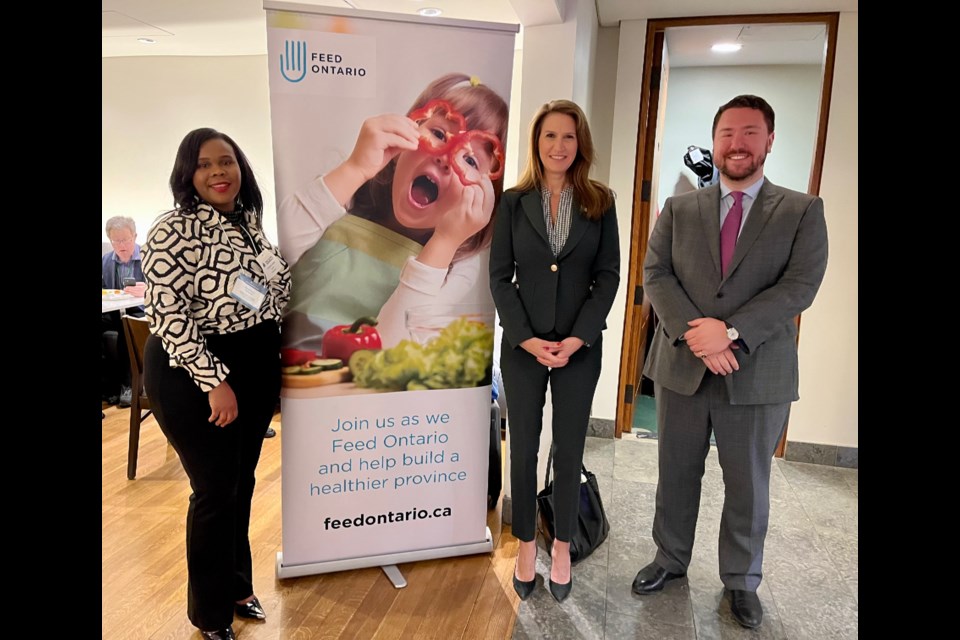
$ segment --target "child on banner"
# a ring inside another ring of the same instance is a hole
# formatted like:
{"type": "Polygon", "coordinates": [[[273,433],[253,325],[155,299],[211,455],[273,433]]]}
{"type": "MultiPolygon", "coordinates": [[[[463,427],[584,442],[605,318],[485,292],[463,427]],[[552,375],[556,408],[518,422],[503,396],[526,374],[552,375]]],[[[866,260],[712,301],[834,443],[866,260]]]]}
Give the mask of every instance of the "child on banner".
{"type": "Polygon", "coordinates": [[[416,306],[439,304],[488,304],[492,307],[486,273],[493,218],[502,190],[503,155],[508,109],[502,98],[475,78],[462,74],[447,74],[428,84],[406,115],[384,114],[365,119],[351,155],[340,165],[287,197],[279,207],[280,248],[292,267],[294,288],[284,325],[284,346],[320,351],[323,332],[331,326],[349,324],[364,316],[376,316],[384,349],[408,337],[404,312],[416,306]]]}

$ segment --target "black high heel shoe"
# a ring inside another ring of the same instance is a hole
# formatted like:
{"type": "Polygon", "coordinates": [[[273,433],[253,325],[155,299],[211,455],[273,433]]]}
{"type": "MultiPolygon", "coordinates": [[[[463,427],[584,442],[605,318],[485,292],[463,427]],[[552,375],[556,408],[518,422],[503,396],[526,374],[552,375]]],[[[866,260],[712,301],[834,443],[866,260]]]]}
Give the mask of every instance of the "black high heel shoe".
{"type": "Polygon", "coordinates": [[[240,604],[235,604],[235,613],[238,617],[255,620],[265,620],[266,616],[265,612],[260,602],[255,595],[250,601],[240,604]]]}
{"type": "Polygon", "coordinates": [[[519,580],[514,573],[513,580],[513,586],[517,594],[521,600],[526,600],[534,591],[536,583],[536,577],[532,580],[526,582],[519,580]]]}
{"type": "Polygon", "coordinates": [[[571,580],[567,583],[562,584],[554,582],[551,578],[549,581],[549,590],[558,603],[562,603],[567,598],[571,592],[573,583],[573,579],[571,574],[571,580]]]}
{"type": "Polygon", "coordinates": [[[231,625],[226,628],[212,631],[206,631],[202,630],[200,631],[202,636],[205,640],[237,640],[231,625]]]}

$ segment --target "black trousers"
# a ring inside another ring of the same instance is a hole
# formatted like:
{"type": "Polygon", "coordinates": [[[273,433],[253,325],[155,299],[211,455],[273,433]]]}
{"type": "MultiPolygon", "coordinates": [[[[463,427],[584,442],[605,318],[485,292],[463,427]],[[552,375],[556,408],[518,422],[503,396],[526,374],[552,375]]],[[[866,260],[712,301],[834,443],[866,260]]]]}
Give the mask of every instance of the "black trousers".
{"type": "Polygon", "coordinates": [[[277,404],[280,386],[279,333],[277,322],[268,321],[237,333],[206,336],[207,347],[231,369],[227,380],[237,396],[238,416],[233,423],[221,428],[207,421],[211,412],[207,394],[199,389],[184,369],[169,367],[169,358],[158,337],[150,336],[145,347],[145,387],[159,425],[178,453],[192,488],[186,522],[186,550],[188,573],[188,616],[195,626],[204,630],[222,629],[232,624],[234,603],[253,595],[251,554],[248,533],[255,474],[265,432],[277,404]]]}
{"type": "MultiPolygon", "coordinates": [[[[528,352],[519,347],[514,348],[504,339],[501,352],[501,364],[508,405],[508,426],[511,438],[511,493],[513,508],[512,531],[520,541],[533,541],[536,530],[536,507],[538,454],[547,383],[551,383],[553,412],[553,466],[556,539],[568,543],[574,530],[578,513],[581,466],[590,411],[601,368],[602,341],[598,340],[593,346],[579,348],[565,367],[552,369],[543,366],[528,352]]],[[[555,336],[537,336],[549,340],[557,340],[555,336]]]]}

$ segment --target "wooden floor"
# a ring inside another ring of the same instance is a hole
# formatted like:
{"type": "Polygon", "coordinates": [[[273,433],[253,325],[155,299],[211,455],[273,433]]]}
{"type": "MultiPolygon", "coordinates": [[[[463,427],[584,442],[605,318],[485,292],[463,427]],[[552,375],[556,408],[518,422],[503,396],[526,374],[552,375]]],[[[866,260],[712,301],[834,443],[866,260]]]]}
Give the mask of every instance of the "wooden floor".
{"type": "MultiPolygon", "coordinates": [[[[265,624],[237,620],[233,626],[240,639],[384,638],[495,639],[511,637],[519,603],[510,581],[518,544],[507,525],[501,526],[498,508],[489,512],[488,525],[494,537],[495,549],[492,554],[420,562],[400,565],[409,586],[396,590],[378,568],[283,580],[275,578],[275,557],[281,546],[280,434],[277,438],[266,440],[258,470],[250,534],[253,553],[256,592],[268,613],[265,624]]],[[[171,639],[200,637],[186,617],[185,515],[190,488],[175,452],[168,446],[152,417],[143,424],[137,480],[126,480],[129,411],[110,406],[102,423],[102,638],[107,639],[171,639]]],[[[280,433],[279,416],[272,425],[280,433]]]]}

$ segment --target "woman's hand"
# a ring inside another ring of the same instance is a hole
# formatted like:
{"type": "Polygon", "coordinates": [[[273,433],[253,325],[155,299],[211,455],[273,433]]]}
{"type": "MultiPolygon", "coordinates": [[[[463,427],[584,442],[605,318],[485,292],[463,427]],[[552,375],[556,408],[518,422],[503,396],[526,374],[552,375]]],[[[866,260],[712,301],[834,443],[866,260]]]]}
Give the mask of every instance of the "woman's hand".
{"type": "Polygon", "coordinates": [[[238,415],[238,409],[237,400],[234,392],[228,383],[225,380],[207,394],[211,410],[211,414],[208,421],[221,427],[225,427],[234,421],[238,415]]]}
{"type": "Polygon", "coordinates": [[[405,116],[394,114],[384,114],[367,119],[363,122],[354,148],[347,160],[324,177],[325,184],[341,205],[346,206],[358,188],[374,176],[402,151],[418,149],[420,132],[416,123],[405,116]]]}
{"type": "Polygon", "coordinates": [[[584,345],[584,341],[578,337],[570,336],[560,342],[560,348],[554,352],[554,356],[567,360],[584,345]]]}
{"type": "Polygon", "coordinates": [[[556,352],[561,349],[563,343],[547,341],[534,337],[521,342],[519,346],[535,357],[539,363],[546,367],[557,368],[565,366],[569,362],[567,358],[557,357],[556,352]]]}
{"type": "Polygon", "coordinates": [[[460,184],[460,195],[455,206],[443,215],[433,234],[424,246],[417,258],[420,263],[437,268],[446,269],[450,266],[457,251],[466,240],[483,229],[489,222],[493,212],[495,197],[493,186],[490,180],[485,176],[479,184],[463,186],[454,176],[451,180],[451,188],[456,189],[460,184]]]}
{"type": "Polygon", "coordinates": [[[139,298],[144,297],[146,287],[146,283],[142,282],[136,282],[135,285],[123,288],[124,292],[135,297],[139,298]]]}

